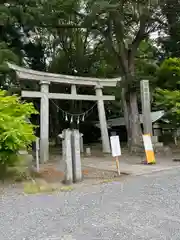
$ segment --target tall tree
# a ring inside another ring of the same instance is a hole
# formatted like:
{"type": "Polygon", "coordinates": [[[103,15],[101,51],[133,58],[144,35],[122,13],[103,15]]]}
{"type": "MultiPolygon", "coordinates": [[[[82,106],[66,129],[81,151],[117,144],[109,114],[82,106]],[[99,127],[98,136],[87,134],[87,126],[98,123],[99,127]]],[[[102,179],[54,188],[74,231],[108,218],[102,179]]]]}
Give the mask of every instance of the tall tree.
{"type": "Polygon", "coordinates": [[[164,30],[165,34],[160,38],[160,42],[161,42],[163,47],[165,51],[165,56],[168,57],[179,57],[180,55],[180,0],[167,0],[164,2],[166,3],[162,5],[162,10],[167,19],[167,25],[165,29],[164,30]]]}
{"type": "MultiPolygon", "coordinates": [[[[106,0],[88,0],[82,1],[66,0],[39,1],[32,0],[21,1],[6,1],[6,4],[2,3],[0,18],[2,22],[0,29],[6,34],[2,35],[8,40],[8,46],[20,57],[20,63],[39,70],[51,69],[53,71],[75,75],[105,77],[122,76],[122,85],[123,89],[122,93],[122,97],[124,104],[124,111],[130,146],[132,151],[141,141],[141,133],[137,100],[138,85],[143,71],[139,64],[143,60],[136,62],[140,55],[138,49],[143,40],[146,40],[151,32],[158,30],[164,22],[161,3],[165,3],[165,0],[158,1],[152,0],[147,3],[147,0],[136,0],[124,1],[114,0],[110,1],[106,0]],[[49,68],[45,65],[53,59],[52,63],[49,68]]],[[[120,88],[115,90],[119,92],[119,99],[121,94],[120,88]]]]}
{"type": "MultiPolygon", "coordinates": [[[[104,41],[101,36],[100,40],[95,39],[90,29],[80,28],[69,28],[62,31],[57,31],[57,35],[55,37],[53,47],[57,50],[53,50],[54,54],[50,63],[49,71],[52,72],[74,75],[74,76],[95,77],[112,77],[116,72],[119,76],[119,69],[116,64],[113,60],[113,55],[106,51],[104,41]]],[[[92,107],[92,102],[76,101],[56,101],[56,106],[53,104],[53,117],[52,121],[55,129],[60,129],[56,126],[60,124],[59,123],[58,119],[60,114],[57,114],[57,106],[62,108],[67,111],[74,113],[81,113],[92,107]]],[[[117,105],[119,106],[118,102],[113,103],[107,103],[107,115],[111,115],[115,112],[117,112],[117,105]]],[[[84,94],[94,94],[95,91],[94,88],[89,88],[80,86],[78,89],[78,92],[84,94]]],[[[97,112],[93,111],[89,119],[93,120],[97,120],[97,112]]],[[[63,86],[59,86],[59,91],[67,91],[68,87],[65,85],[63,86]]],[[[53,91],[57,91],[57,85],[55,85],[53,91]]],[[[61,121],[61,125],[65,125],[61,121]]],[[[108,90],[112,92],[109,88],[108,90]]]]}
{"type": "Polygon", "coordinates": [[[129,144],[131,151],[136,150],[138,145],[141,145],[141,133],[137,100],[137,86],[135,66],[135,60],[140,43],[145,39],[147,39],[150,33],[158,30],[164,23],[163,17],[161,10],[161,4],[165,1],[145,1],[141,0],[121,1],[113,0],[115,1],[97,0],[95,1],[87,0],[87,7],[85,13],[85,17],[84,26],[91,28],[94,33],[98,35],[99,34],[104,37],[108,51],[113,53],[117,63],[121,68],[122,73],[123,85],[122,97],[124,104],[124,113],[126,125],[128,133],[129,144]]]}

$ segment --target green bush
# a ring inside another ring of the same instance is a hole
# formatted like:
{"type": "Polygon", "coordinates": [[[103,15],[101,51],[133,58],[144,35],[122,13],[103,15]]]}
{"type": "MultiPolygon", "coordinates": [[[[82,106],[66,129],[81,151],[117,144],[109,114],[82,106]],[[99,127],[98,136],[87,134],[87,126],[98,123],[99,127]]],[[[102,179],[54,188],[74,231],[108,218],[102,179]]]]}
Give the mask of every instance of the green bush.
{"type": "Polygon", "coordinates": [[[32,103],[26,103],[21,101],[19,97],[15,95],[9,96],[6,91],[0,90],[0,168],[1,172],[6,170],[8,166],[14,165],[18,159],[18,150],[25,149],[29,148],[32,143],[35,139],[34,130],[35,126],[26,120],[33,114],[38,114],[34,107],[32,103]]]}
{"type": "Polygon", "coordinates": [[[169,122],[172,126],[174,128],[179,128],[180,124],[180,90],[170,90],[157,88],[155,94],[155,100],[156,106],[157,106],[161,109],[163,109],[166,113],[165,118],[170,121],[169,122]]]}

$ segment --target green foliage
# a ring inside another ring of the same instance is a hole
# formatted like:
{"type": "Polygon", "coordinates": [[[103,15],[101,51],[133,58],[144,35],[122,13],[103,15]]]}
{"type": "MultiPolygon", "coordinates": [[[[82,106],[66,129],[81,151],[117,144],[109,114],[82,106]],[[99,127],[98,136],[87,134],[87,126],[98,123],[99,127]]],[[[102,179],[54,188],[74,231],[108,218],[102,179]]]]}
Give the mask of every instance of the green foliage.
{"type": "Polygon", "coordinates": [[[8,44],[4,42],[0,42],[0,87],[6,88],[8,87],[9,89],[11,85],[12,87],[13,81],[14,83],[13,75],[12,75],[8,77],[7,78],[7,74],[10,73],[9,69],[6,63],[8,61],[13,62],[17,64],[19,63],[19,59],[18,57],[8,45],[8,44]]]}
{"type": "Polygon", "coordinates": [[[8,46],[5,42],[0,42],[0,73],[6,73],[10,70],[9,69],[6,63],[8,61],[16,63],[18,63],[18,59],[17,55],[13,53],[13,52],[8,46]]]}
{"type": "Polygon", "coordinates": [[[162,88],[172,90],[179,89],[180,79],[180,58],[168,58],[162,63],[157,73],[157,83],[160,88],[162,88]]]}
{"type": "MultiPolygon", "coordinates": [[[[114,55],[109,53],[106,48],[104,41],[97,41],[93,37],[89,29],[66,29],[66,31],[61,31],[58,35],[59,39],[56,39],[55,44],[57,44],[55,48],[60,47],[57,51],[57,55],[53,57],[51,63],[50,61],[49,70],[51,72],[88,77],[98,77],[102,78],[118,76],[120,75],[120,70],[116,63],[114,60],[114,55]],[[71,41],[68,40],[71,39],[71,41]]],[[[113,93],[117,96],[117,100],[107,104],[105,109],[108,109],[107,114],[108,117],[118,113],[119,116],[120,94],[119,95],[120,89],[118,88],[108,89],[108,88],[103,91],[111,94],[113,93]]],[[[93,102],[84,102],[84,101],[80,104],[72,107],[75,112],[83,112],[82,108],[87,109],[91,108],[93,102]]],[[[83,94],[94,94],[94,89],[81,86],[78,91],[83,94]]],[[[70,111],[73,102],[66,102],[62,108],[70,111]]],[[[95,112],[94,117],[92,113],[90,117],[93,120],[97,120],[97,115],[95,112]]],[[[58,87],[61,92],[63,86],[59,85],[60,86],[55,86],[57,92],[58,87]]],[[[66,89],[63,90],[66,91],[66,89]]]]}
{"type": "Polygon", "coordinates": [[[0,165],[5,167],[11,165],[17,161],[17,154],[20,149],[27,149],[35,139],[34,132],[34,128],[35,126],[27,122],[27,119],[33,114],[37,114],[32,103],[22,103],[19,98],[15,95],[11,96],[8,96],[6,91],[1,90],[0,93],[0,165]]]}
{"type": "Polygon", "coordinates": [[[58,189],[45,182],[42,184],[41,182],[41,184],[33,180],[34,181],[28,182],[27,181],[24,185],[24,193],[27,194],[32,194],[47,193],[51,193],[57,190],[58,190],[58,189]]]}
{"type": "Polygon", "coordinates": [[[158,88],[156,91],[155,97],[156,101],[156,105],[160,108],[166,111],[166,117],[170,122],[170,123],[177,127],[178,126],[180,125],[180,91],[178,90],[173,90],[175,91],[169,90],[165,90],[158,88]]]}
{"type": "MultiPolygon", "coordinates": [[[[148,79],[153,80],[157,69],[156,60],[156,50],[153,43],[148,40],[149,33],[164,28],[164,17],[166,13],[162,14],[160,10],[161,6],[166,6],[166,1],[169,5],[172,0],[152,1],[142,0],[131,0],[127,1],[89,0],[82,1],[66,0],[53,0],[49,1],[35,0],[20,0],[18,1],[3,1],[0,5],[0,19],[1,23],[0,30],[0,87],[8,89],[18,85],[18,89],[30,88],[34,90],[39,88],[38,83],[25,81],[17,82],[15,78],[9,74],[5,61],[11,61],[35,70],[46,71],[72,75],[110,78],[120,76],[133,86],[132,90],[138,92],[139,80],[144,79],[148,79]]],[[[107,116],[118,115],[120,111],[121,88],[119,87],[112,91],[111,88],[103,90],[115,94],[117,100],[111,103],[107,102],[106,109],[108,109],[107,116]]],[[[72,112],[83,112],[91,107],[92,103],[83,102],[74,108],[75,102],[59,101],[59,106],[65,110],[72,112]]],[[[57,109],[50,104],[50,109],[51,127],[58,130],[62,124],[62,117],[58,116],[57,109]]],[[[51,86],[53,92],[67,91],[64,86],[56,86],[51,86]]],[[[91,94],[93,90],[86,87],[82,87],[77,90],[81,93],[87,93],[91,94]]],[[[91,116],[94,121],[96,113],[91,116]]],[[[53,131],[55,137],[58,132],[53,131]]],[[[173,0],[173,3],[179,1],[173,0]]]]}
{"type": "Polygon", "coordinates": [[[180,126],[180,59],[178,58],[168,58],[162,63],[157,72],[157,79],[156,84],[160,87],[156,90],[155,97],[155,104],[157,108],[159,108],[163,109],[166,113],[166,117],[170,122],[170,123],[176,127],[180,126]]]}
{"type": "Polygon", "coordinates": [[[138,80],[138,84],[139,86],[139,81],[143,79],[148,79],[152,81],[155,81],[158,67],[157,62],[157,54],[158,50],[156,46],[154,41],[150,40],[145,40],[141,42],[139,46],[135,60],[135,65],[136,79],[138,80]]]}
{"type": "Polygon", "coordinates": [[[178,0],[166,0],[166,4],[162,4],[162,13],[165,15],[167,23],[167,27],[164,30],[166,34],[163,34],[163,35],[160,40],[160,41],[162,44],[163,48],[165,51],[165,57],[179,57],[180,49],[180,40],[179,42],[180,36],[180,1],[178,0]]]}

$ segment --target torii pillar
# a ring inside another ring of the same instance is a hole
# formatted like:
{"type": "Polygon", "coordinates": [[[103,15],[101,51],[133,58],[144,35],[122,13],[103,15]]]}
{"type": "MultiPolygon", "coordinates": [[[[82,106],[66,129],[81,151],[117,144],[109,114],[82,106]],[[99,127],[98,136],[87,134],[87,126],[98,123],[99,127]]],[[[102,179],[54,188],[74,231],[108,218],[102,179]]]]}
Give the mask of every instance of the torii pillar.
{"type": "Polygon", "coordinates": [[[98,110],[100,126],[101,133],[102,147],[104,153],[109,153],[111,152],[110,145],[109,134],[108,136],[107,122],[106,117],[104,104],[104,100],[102,99],[103,95],[102,90],[102,86],[100,85],[95,87],[96,92],[96,96],[100,97],[99,98],[99,100],[97,100],[98,110]]]}
{"type": "Polygon", "coordinates": [[[40,113],[40,162],[42,163],[46,163],[49,159],[49,100],[48,96],[49,92],[49,88],[50,82],[46,81],[41,81],[40,83],[41,87],[41,91],[42,97],[41,95],[40,113]]]}

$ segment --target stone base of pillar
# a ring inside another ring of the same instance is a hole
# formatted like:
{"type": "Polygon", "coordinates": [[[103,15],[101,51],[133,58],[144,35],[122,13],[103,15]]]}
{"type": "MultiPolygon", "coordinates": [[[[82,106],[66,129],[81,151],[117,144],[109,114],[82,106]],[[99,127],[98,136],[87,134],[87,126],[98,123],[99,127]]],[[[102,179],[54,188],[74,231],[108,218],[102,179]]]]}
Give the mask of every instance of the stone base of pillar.
{"type": "Polygon", "coordinates": [[[158,136],[152,136],[151,138],[152,140],[153,145],[154,144],[158,143],[158,136]]]}
{"type": "Polygon", "coordinates": [[[164,146],[165,145],[161,142],[159,142],[158,136],[152,136],[152,143],[155,149],[156,148],[160,148],[164,146]]]}
{"type": "Polygon", "coordinates": [[[160,146],[162,147],[158,146],[155,146],[154,149],[155,155],[158,156],[167,157],[171,159],[172,157],[172,151],[170,147],[166,146],[160,146]]]}
{"type": "Polygon", "coordinates": [[[164,146],[163,142],[159,142],[158,140],[158,136],[152,136],[152,142],[154,151],[156,155],[168,157],[170,157],[171,159],[172,155],[172,151],[170,147],[166,146],[164,146]]]}

